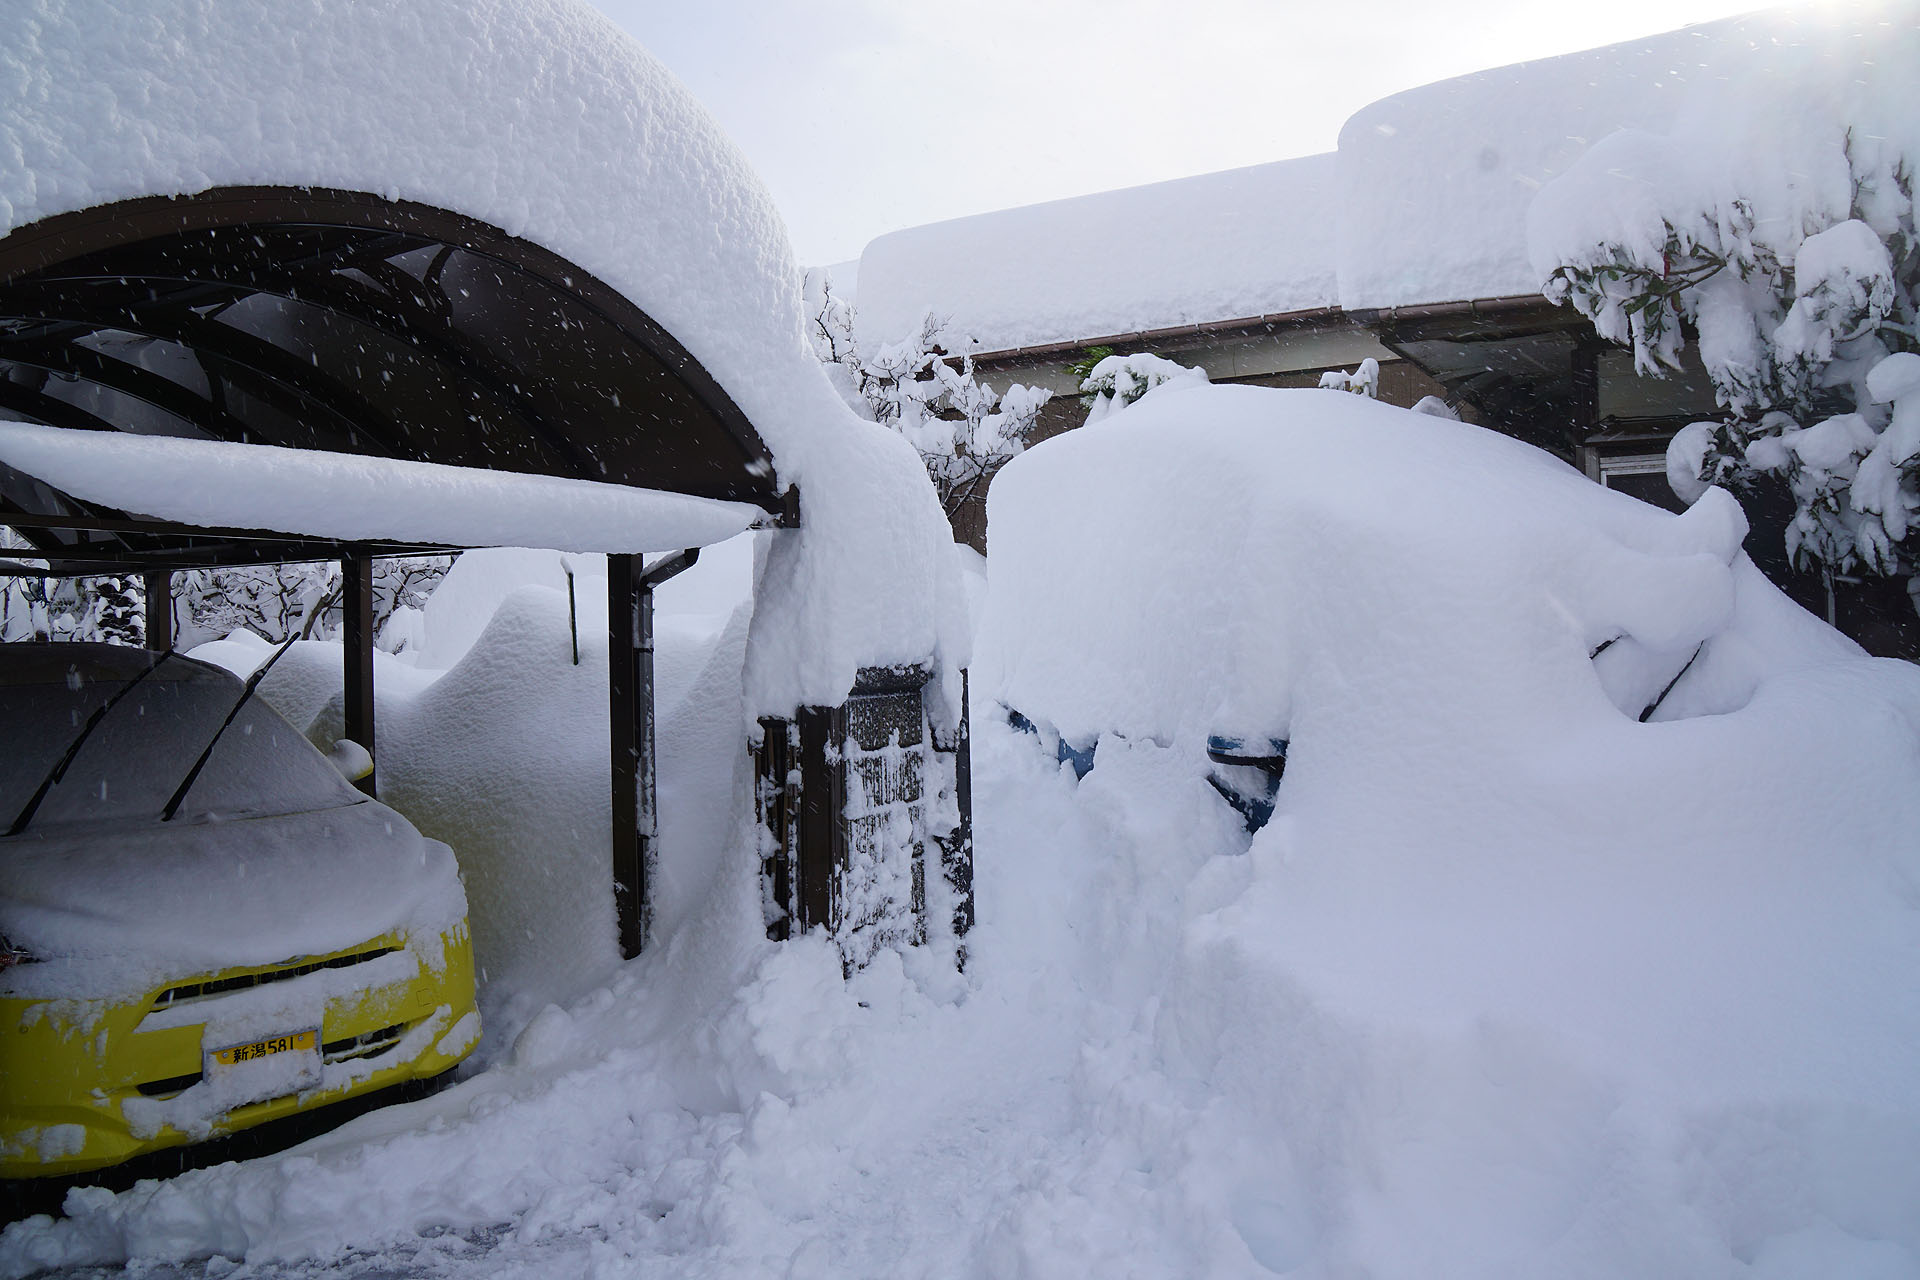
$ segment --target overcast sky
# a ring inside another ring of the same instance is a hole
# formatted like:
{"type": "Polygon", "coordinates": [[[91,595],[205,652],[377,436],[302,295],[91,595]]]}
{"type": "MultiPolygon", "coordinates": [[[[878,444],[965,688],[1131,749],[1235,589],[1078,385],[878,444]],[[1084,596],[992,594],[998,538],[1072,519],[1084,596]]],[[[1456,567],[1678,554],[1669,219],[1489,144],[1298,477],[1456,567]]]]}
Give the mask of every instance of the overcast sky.
{"type": "Polygon", "coordinates": [[[960,4],[881,0],[593,0],[680,76],[745,152],[781,207],[803,265],[856,258],[868,240],[886,231],[950,217],[1330,150],[1347,115],[1381,96],[1465,72],[1634,38],[1751,10],[1754,0],[1484,0],[1450,3],[1445,0],[971,0],[960,4]]]}

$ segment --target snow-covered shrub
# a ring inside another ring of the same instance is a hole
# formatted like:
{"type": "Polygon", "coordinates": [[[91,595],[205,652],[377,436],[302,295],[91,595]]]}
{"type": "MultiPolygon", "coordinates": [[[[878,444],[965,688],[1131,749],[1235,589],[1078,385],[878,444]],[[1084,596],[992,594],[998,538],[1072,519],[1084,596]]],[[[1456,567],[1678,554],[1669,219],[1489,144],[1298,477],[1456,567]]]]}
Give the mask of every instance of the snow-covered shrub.
{"type": "Polygon", "coordinates": [[[1638,372],[1655,376],[1677,367],[1691,334],[1726,417],[1686,427],[1671,443],[1668,472],[1677,495],[1691,502],[1710,486],[1784,485],[1795,501],[1785,547],[1796,568],[1911,575],[1916,559],[1906,540],[1920,493],[1920,427],[1920,379],[1913,376],[1920,261],[1914,210],[1914,169],[1920,161],[1920,107],[1904,69],[1912,63],[1886,50],[1867,63],[1852,57],[1806,62],[1790,76],[1721,82],[1694,102],[1667,136],[1626,129],[1603,139],[1535,198],[1529,213],[1530,252],[1548,298],[1575,306],[1606,339],[1631,347],[1638,372]]]}
{"type": "Polygon", "coordinates": [[[1323,373],[1318,384],[1319,388],[1353,393],[1370,399],[1378,399],[1379,365],[1375,359],[1367,358],[1360,362],[1353,372],[1349,373],[1336,370],[1323,373]]]}
{"type": "MultiPolygon", "coordinates": [[[[0,640],[54,640],[102,641],[138,646],[145,642],[144,585],[137,575],[76,578],[44,578],[26,576],[0,577],[0,640]]],[[[13,530],[0,525],[0,557],[28,568],[45,567],[34,547],[13,530]]]]}
{"type": "Polygon", "coordinates": [[[924,313],[915,331],[899,342],[882,345],[873,357],[863,357],[853,339],[853,306],[835,295],[822,272],[809,272],[805,282],[810,342],[842,397],[866,417],[900,432],[919,452],[949,520],[977,494],[996,471],[1024,448],[1052,392],[1015,383],[1002,394],[978,379],[970,356],[950,354],[945,321],[930,310],[924,313]]]}
{"type": "Polygon", "coordinates": [[[803,280],[803,300],[808,316],[808,339],[817,358],[826,364],[846,364],[855,361],[854,308],[852,303],[834,293],[831,280],[824,270],[815,269],[805,273],[803,280]]]}
{"type": "MultiPolygon", "coordinates": [[[[186,570],[173,575],[174,608],[184,646],[244,628],[275,644],[296,636],[329,636],[339,628],[339,569],[335,561],[186,570]]],[[[67,639],[141,645],[146,642],[146,587],[139,574],[66,579],[0,578],[0,639],[67,639]]],[[[413,617],[445,573],[452,557],[387,557],[374,561],[374,623],[379,646],[395,653],[408,646],[414,632],[413,617]]],[[[36,563],[32,547],[7,530],[0,551],[29,564],[36,563]]]]}
{"type": "Polygon", "coordinates": [[[1080,388],[1083,400],[1089,407],[1088,423],[1099,421],[1107,415],[1136,401],[1158,386],[1177,381],[1204,382],[1208,380],[1204,369],[1187,367],[1152,353],[1139,353],[1131,355],[1108,354],[1094,363],[1083,378],[1080,388]]]}
{"type": "MultiPolygon", "coordinates": [[[[194,635],[222,635],[243,628],[276,643],[297,636],[328,636],[340,627],[340,568],[335,561],[189,570],[175,577],[176,610],[194,635]]],[[[392,652],[404,647],[410,634],[407,625],[391,629],[388,624],[398,611],[420,608],[453,562],[449,556],[384,557],[373,561],[373,621],[378,644],[392,652]]]]}

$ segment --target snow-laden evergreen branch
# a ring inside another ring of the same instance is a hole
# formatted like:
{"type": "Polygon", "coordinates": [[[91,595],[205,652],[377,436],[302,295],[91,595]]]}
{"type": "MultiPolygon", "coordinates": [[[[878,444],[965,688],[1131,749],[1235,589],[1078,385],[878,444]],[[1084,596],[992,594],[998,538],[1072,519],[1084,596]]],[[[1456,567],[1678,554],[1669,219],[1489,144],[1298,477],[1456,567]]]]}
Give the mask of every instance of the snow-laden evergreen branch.
{"type": "Polygon", "coordinates": [[[1920,241],[1913,212],[1916,151],[1908,129],[1882,127],[1901,94],[1868,79],[1836,87],[1800,83],[1784,94],[1755,85],[1723,85],[1715,107],[1665,137],[1627,129],[1603,139],[1537,197],[1529,213],[1529,246],[1547,298],[1574,306],[1604,338],[1632,349],[1637,372],[1654,377],[1679,368],[1688,341],[1694,341],[1725,417],[1684,427],[1670,444],[1667,472],[1677,494],[1690,502],[1714,484],[1745,491],[1768,485],[1785,487],[1795,502],[1785,547],[1797,569],[1841,573],[1915,574],[1916,556],[1907,541],[1920,500],[1920,361],[1915,322],[1920,309],[1920,241]]]}

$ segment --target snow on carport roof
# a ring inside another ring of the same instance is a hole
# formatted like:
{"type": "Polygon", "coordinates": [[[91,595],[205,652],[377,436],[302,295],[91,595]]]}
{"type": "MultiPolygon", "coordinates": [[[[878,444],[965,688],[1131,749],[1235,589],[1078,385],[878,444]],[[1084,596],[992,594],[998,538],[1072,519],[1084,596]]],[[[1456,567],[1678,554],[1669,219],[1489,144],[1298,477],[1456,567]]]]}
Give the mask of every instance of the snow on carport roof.
{"type": "Polygon", "coordinates": [[[772,715],[799,702],[835,703],[860,667],[960,657],[966,642],[954,623],[946,527],[916,455],[899,436],[854,418],[830,388],[804,342],[799,276],[781,220],[742,157],[673,77],[607,20],[571,0],[417,0],[390,6],[268,0],[160,0],[130,8],[100,0],[22,0],[0,53],[0,234],[120,201],[232,189],[357,192],[482,222],[549,252],[620,293],[677,342],[746,417],[771,453],[779,485],[799,488],[802,532],[774,547],[755,625],[748,680],[755,708],[772,715]]]}
{"type": "Polygon", "coordinates": [[[709,545],[752,526],[763,514],[754,506],[618,484],[272,446],[61,429],[0,420],[0,461],[85,500],[184,524],[270,531],[352,541],[389,539],[455,546],[539,546],[566,551],[645,552],[709,545]]]}
{"type": "Polygon", "coordinates": [[[18,158],[0,168],[0,233],[52,215],[123,199],[239,185],[327,186],[413,200],[477,218],[556,252],[620,290],[687,347],[782,454],[826,407],[800,345],[797,289],[784,228],[759,184],[704,111],[665,70],[597,14],[558,0],[411,3],[395,7],[168,0],[131,9],[101,3],[37,0],[0,51],[0,78],[15,86],[0,120],[0,154],[18,158]]]}
{"type": "Polygon", "coordinates": [[[10,85],[0,131],[0,234],[53,215],[126,199],[238,186],[330,187],[419,202],[476,218],[549,249],[615,287],[678,339],[757,425],[777,455],[820,420],[821,397],[801,344],[796,273],[782,222],[743,159],[669,72],[599,15],[566,0],[422,0],[402,6],[287,5],[271,0],[164,0],[131,8],[96,0],[30,0],[0,51],[0,81],[10,85]]]}
{"type": "Polygon", "coordinates": [[[1217,320],[1325,307],[1336,300],[1334,265],[1334,156],[1320,155],[989,213],[894,232],[870,242],[860,259],[857,335],[864,349],[903,339],[929,307],[951,321],[950,334],[964,350],[992,351],[1217,320]]]}

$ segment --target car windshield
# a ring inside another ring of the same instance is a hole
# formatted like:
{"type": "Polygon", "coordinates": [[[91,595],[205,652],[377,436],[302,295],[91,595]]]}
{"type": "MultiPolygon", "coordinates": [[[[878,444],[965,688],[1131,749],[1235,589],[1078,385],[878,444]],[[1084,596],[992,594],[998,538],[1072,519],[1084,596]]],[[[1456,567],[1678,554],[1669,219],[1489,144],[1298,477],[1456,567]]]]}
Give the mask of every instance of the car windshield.
{"type": "MultiPolygon", "coordinates": [[[[241,695],[241,682],[224,670],[184,657],[104,644],[10,644],[0,650],[0,740],[8,745],[0,764],[0,819],[20,813],[101,707],[112,704],[36,809],[28,831],[82,824],[158,821],[164,806],[241,695]]],[[[260,698],[252,698],[226,729],[180,808],[178,820],[300,812],[349,804],[362,799],[309,743],[260,698]]]]}

